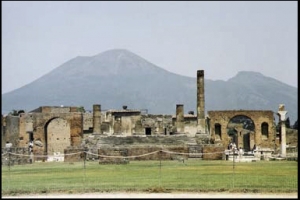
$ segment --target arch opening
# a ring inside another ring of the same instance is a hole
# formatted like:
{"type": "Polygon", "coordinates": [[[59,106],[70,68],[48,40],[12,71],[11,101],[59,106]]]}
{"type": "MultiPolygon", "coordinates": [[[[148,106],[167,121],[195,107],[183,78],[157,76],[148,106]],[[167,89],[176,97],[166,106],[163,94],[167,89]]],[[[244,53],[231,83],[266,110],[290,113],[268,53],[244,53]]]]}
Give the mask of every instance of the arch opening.
{"type": "Polygon", "coordinates": [[[63,154],[66,147],[71,146],[70,128],[70,124],[65,119],[59,118],[54,118],[50,120],[46,123],[45,130],[45,153],[46,155],[50,155],[59,154],[59,153],[63,154]]]}
{"type": "Polygon", "coordinates": [[[251,150],[250,145],[251,141],[250,134],[251,132],[255,132],[255,126],[253,121],[250,117],[243,115],[236,115],[229,120],[227,127],[227,133],[230,138],[231,142],[233,142],[235,143],[237,148],[242,148],[246,151],[250,151],[251,150]]]}
{"type": "Polygon", "coordinates": [[[214,128],[215,132],[215,139],[217,140],[221,140],[222,139],[221,136],[221,124],[217,123],[215,125],[215,130],[214,128]]]}

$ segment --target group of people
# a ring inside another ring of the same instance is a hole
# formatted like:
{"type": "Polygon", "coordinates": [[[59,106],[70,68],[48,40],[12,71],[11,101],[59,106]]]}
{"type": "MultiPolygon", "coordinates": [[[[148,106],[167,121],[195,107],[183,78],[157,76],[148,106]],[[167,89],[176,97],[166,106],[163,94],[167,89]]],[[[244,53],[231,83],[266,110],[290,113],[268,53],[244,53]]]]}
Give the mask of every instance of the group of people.
{"type": "Polygon", "coordinates": [[[228,146],[228,150],[236,150],[236,144],[233,142],[234,143],[230,142],[230,144],[228,146]]]}
{"type": "Polygon", "coordinates": [[[243,147],[239,147],[239,149],[237,149],[236,144],[234,142],[230,142],[228,145],[228,150],[230,150],[234,152],[234,153],[238,153],[240,158],[242,158],[242,157],[244,153],[243,149],[241,148],[243,147]]]}

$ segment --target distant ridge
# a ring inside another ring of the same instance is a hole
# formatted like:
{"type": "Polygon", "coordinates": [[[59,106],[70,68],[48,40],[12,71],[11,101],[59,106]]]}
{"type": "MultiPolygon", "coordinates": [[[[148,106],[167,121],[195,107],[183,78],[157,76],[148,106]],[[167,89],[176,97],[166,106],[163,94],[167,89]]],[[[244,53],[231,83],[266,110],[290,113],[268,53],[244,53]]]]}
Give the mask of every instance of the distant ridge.
{"type": "MultiPolygon", "coordinates": [[[[176,104],[183,104],[185,114],[189,111],[196,111],[196,70],[194,78],[179,75],[163,69],[153,64],[139,56],[125,49],[114,49],[92,56],[78,56],[68,61],[36,80],[22,87],[2,95],[2,114],[15,110],[23,109],[27,112],[41,106],[56,106],[60,105],[73,106],[84,106],[86,110],[92,110],[92,104],[101,104],[103,110],[108,109],[118,109],[125,105],[133,109],[147,109],[149,114],[175,114],[176,104]]],[[[273,110],[276,114],[279,104],[285,104],[286,109],[292,123],[297,120],[298,112],[297,101],[297,88],[291,86],[257,72],[247,71],[241,71],[235,76],[227,81],[214,81],[205,79],[205,110],[223,110],[240,109],[263,110],[273,110]]]]}

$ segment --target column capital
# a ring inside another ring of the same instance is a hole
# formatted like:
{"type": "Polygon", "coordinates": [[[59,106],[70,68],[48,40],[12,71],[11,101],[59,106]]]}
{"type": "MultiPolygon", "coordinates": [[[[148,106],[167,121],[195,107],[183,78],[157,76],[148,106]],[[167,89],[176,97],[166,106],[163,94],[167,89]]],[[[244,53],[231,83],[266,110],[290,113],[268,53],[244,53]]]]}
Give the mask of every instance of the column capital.
{"type": "Polygon", "coordinates": [[[278,111],[277,114],[279,117],[281,121],[285,121],[286,119],[286,117],[287,111],[278,111]]]}

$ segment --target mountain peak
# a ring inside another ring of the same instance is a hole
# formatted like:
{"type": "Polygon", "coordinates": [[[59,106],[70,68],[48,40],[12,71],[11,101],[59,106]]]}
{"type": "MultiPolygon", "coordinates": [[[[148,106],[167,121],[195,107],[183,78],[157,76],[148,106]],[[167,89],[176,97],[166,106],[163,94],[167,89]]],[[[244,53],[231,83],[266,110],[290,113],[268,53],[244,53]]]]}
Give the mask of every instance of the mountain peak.
{"type": "Polygon", "coordinates": [[[126,49],[112,49],[105,51],[101,53],[97,54],[94,56],[92,57],[96,57],[111,56],[118,56],[123,54],[129,56],[137,56],[137,55],[126,49]]]}
{"type": "MultiPolygon", "coordinates": [[[[149,74],[153,73],[157,73],[157,71],[166,71],[163,69],[158,67],[139,56],[126,49],[111,49],[91,57],[93,61],[90,63],[95,67],[96,65],[99,70],[101,67],[101,72],[98,73],[100,74],[104,72],[102,71],[106,71],[106,75],[111,74],[121,74],[119,75],[132,74],[130,75],[137,73],[134,71],[139,71],[139,73],[149,74]]],[[[97,69],[94,70],[97,71],[97,69]]]]}
{"type": "Polygon", "coordinates": [[[262,73],[253,71],[239,71],[236,76],[236,77],[251,76],[255,76],[264,77],[264,75],[262,73]]]}
{"type": "Polygon", "coordinates": [[[247,85],[258,85],[267,84],[275,86],[276,85],[282,85],[288,86],[288,85],[277,80],[271,77],[268,77],[259,72],[249,71],[239,71],[236,76],[233,77],[228,80],[230,82],[242,84],[247,85]]]}
{"type": "Polygon", "coordinates": [[[241,81],[243,82],[248,81],[259,80],[265,78],[268,78],[266,77],[262,74],[260,72],[248,71],[239,71],[236,76],[233,77],[228,80],[230,82],[241,82],[241,81]]]}

